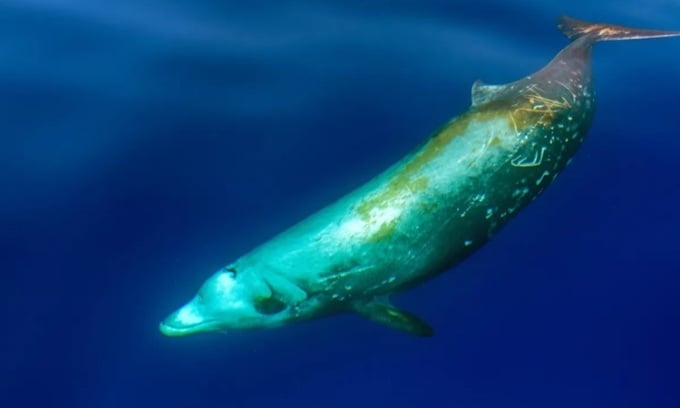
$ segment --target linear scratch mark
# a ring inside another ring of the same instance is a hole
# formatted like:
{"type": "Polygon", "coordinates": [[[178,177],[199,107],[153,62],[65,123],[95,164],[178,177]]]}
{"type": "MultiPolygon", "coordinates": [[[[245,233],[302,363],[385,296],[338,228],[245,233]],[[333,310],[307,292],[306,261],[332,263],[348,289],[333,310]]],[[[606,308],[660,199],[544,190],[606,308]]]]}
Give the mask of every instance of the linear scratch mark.
{"type": "Polygon", "coordinates": [[[522,156],[512,159],[511,163],[514,167],[518,167],[522,168],[527,167],[534,167],[538,166],[542,163],[545,151],[546,151],[546,147],[542,147],[540,152],[534,152],[534,156],[532,160],[528,161],[526,157],[522,156]]]}

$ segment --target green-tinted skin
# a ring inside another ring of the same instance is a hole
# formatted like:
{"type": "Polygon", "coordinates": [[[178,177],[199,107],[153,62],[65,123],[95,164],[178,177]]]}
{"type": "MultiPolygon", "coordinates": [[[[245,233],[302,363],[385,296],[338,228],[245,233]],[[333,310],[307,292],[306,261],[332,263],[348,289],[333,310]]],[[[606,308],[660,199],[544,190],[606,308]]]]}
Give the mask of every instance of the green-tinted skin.
{"type": "Polygon", "coordinates": [[[561,51],[549,65],[533,75],[502,87],[474,86],[473,107],[444,126],[420,147],[370,182],[245,255],[209,279],[195,298],[160,324],[166,335],[182,335],[205,331],[269,327],[337,312],[354,310],[394,327],[421,335],[428,331],[416,318],[395,309],[369,306],[382,297],[410,287],[443,271],[464,259],[483,244],[518,211],[542,192],[567,164],[580,145],[593,116],[594,100],[590,78],[590,53],[592,41],[582,37],[561,51]]]}

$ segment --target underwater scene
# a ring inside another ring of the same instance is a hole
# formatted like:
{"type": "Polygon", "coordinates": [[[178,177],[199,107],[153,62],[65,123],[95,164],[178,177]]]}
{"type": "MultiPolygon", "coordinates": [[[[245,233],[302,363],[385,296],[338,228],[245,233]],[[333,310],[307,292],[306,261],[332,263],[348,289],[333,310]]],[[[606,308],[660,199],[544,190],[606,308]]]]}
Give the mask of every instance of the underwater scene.
{"type": "Polygon", "coordinates": [[[464,407],[680,407],[680,177],[680,36],[680,17],[680,0],[572,2],[537,0],[307,1],[5,0],[0,2],[0,246],[1,261],[0,407],[464,407]]]}

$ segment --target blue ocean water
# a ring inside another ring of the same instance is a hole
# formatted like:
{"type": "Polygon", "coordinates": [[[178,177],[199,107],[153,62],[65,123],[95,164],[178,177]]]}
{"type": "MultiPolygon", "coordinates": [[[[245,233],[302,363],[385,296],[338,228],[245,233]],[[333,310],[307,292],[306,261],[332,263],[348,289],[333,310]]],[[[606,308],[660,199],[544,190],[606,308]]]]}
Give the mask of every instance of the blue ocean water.
{"type": "Polygon", "coordinates": [[[158,321],[193,295],[203,280],[221,266],[372,177],[414,147],[443,122],[468,107],[471,82],[480,78],[490,83],[510,82],[542,67],[567,41],[554,27],[557,15],[655,28],[680,28],[680,4],[677,0],[573,2],[479,0],[475,2],[451,1],[167,1],[5,0],[0,3],[0,252],[2,259],[0,362],[0,407],[195,407],[199,406],[258,407],[436,406],[460,407],[680,407],[680,328],[680,214],[680,125],[680,39],[597,44],[593,59],[599,110],[583,148],[555,185],[469,260],[436,279],[395,298],[396,303],[429,321],[438,331],[432,339],[413,338],[351,315],[332,317],[280,329],[236,334],[167,338],[158,333],[158,321]]]}

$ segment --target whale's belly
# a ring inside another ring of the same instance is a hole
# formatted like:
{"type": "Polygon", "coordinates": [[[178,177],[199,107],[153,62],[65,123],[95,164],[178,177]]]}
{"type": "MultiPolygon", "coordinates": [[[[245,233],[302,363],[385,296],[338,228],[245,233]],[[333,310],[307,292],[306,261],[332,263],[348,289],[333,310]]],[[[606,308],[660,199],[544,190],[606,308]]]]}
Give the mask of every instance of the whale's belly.
{"type": "Polygon", "coordinates": [[[581,98],[566,109],[551,111],[549,115],[542,111],[534,112],[528,103],[469,111],[446,124],[421,147],[368,183],[247,255],[243,261],[270,262],[268,269],[297,283],[313,297],[324,297],[322,303],[374,296],[406,288],[445,270],[466,257],[485,242],[519,210],[544,190],[564,167],[580,145],[592,117],[592,100],[581,98]]]}
{"type": "Polygon", "coordinates": [[[331,224],[317,235],[328,254],[342,254],[344,268],[326,272],[323,277],[328,284],[324,289],[343,298],[356,291],[347,288],[359,288],[354,295],[363,296],[392,292],[415,284],[440,272],[462,260],[482,245],[519,210],[543,191],[566,165],[581,143],[593,111],[589,108],[582,111],[567,110],[545,122],[519,123],[512,110],[484,113],[474,112],[461,116],[448,124],[377,188],[352,205],[337,223],[331,224]]]}

